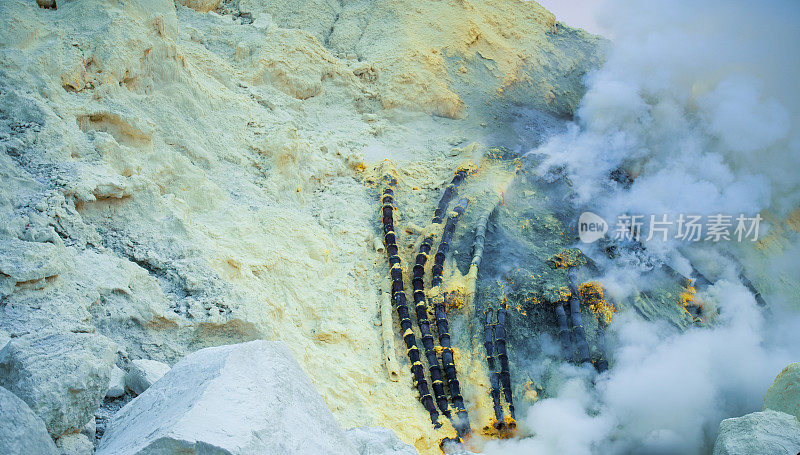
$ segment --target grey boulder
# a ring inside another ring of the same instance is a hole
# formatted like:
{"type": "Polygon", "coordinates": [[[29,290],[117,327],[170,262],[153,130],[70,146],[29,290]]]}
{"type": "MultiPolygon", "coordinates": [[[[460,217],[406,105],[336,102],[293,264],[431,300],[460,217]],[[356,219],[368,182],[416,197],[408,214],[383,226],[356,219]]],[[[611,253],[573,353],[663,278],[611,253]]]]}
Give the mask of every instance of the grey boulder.
{"type": "Polygon", "coordinates": [[[49,435],[42,420],[36,416],[26,403],[11,392],[0,386],[0,453],[10,455],[34,454],[49,455],[58,455],[59,452],[49,435]]]}
{"type": "Polygon", "coordinates": [[[56,437],[72,432],[78,432],[93,416],[107,390],[109,375],[116,358],[117,345],[103,336],[97,334],[48,331],[40,331],[11,339],[0,352],[0,386],[5,387],[22,399],[43,421],[51,436],[56,437]]]}
{"type": "Polygon", "coordinates": [[[209,348],[192,353],[181,360],[162,378],[116,413],[109,424],[98,447],[96,455],[170,454],[252,454],[256,453],[295,454],[356,454],[355,450],[310,381],[283,342],[254,341],[246,343],[209,348]]]}

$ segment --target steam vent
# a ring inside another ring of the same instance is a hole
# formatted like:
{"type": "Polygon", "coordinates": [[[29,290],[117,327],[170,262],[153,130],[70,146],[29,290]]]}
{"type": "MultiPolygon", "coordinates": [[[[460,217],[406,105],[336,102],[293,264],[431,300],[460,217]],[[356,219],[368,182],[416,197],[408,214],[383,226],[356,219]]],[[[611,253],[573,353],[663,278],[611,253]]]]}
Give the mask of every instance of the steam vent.
{"type": "Polygon", "coordinates": [[[800,454],[800,123],[800,5],[788,1],[743,2],[596,0],[570,2],[513,0],[0,0],[0,455],[227,455],[786,454],[800,454]]]}

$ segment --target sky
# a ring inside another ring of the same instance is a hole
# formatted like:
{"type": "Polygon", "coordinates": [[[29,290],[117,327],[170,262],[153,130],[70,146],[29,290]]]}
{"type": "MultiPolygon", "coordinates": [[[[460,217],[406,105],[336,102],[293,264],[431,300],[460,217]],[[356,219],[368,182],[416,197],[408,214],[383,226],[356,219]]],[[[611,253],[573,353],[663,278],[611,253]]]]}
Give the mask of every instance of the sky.
{"type": "Polygon", "coordinates": [[[538,3],[546,8],[554,14],[558,20],[574,27],[582,28],[587,31],[593,33],[608,36],[607,31],[597,24],[595,17],[595,10],[602,2],[602,0],[538,0],[538,3]]]}

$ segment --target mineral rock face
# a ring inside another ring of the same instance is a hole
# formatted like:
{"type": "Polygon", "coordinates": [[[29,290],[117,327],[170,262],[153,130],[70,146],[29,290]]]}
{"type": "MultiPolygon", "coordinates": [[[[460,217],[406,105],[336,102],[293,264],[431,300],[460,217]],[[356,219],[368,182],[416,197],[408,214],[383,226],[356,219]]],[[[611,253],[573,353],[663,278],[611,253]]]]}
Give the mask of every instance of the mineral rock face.
{"type": "Polygon", "coordinates": [[[40,281],[57,275],[64,269],[63,258],[63,250],[50,243],[26,242],[18,239],[8,238],[0,238],[0,298],[10,294],[16,285],[20,283],[40,281]]]}
{"type": "Polygon", "coordinates": [[[778,375],[773,383],[767,391],[764,400],[764,410],[770,409],[787,413],[800,419],[800,362],[790,364],[778,375]]]}
{"type": "Polygon", "coordinates": [[[751,413],[738,418],[724,419],[720,425],[719,432],[713,451],[713,455],[746,455],[755,454],[794,455],[800,452],[800,422],[793,416],[777,411],[767,410],[761,412],[751,413]]]}
{"type": "Polygon", "coordinates": [[[315,454],[354,454],[355,450],[306,375],[294,359],[283,342],[254,341],[248,343],[204,349],[191,354],[180,361],[160,380],[124,407],[114,416],[99,445],[97,455],[118,455],[148,453],[203,453],[213,447],[217,453],[234,454],[270,453],[315,454]]]}
{"type": "Polygon", "coordinates": [[[599,63],[597,47],[601,42],[597,37],[558,24],[554,15],[537,4],[527,2],[487,1],[471,3],[427,3],[423,9],[415,0],[381,0],[369,2],[343,2],[284,0],[239,0],[239,9],[259,19],[267,17],[281,27],[301,29],[313,36],[341,59],[351,62],[354,74],[362,81],[378,90],[380,102],[384,108],[401,107],[412,108],[447,117],[459,118],[473,109],[465,95],[475,98],[507,97],[559,115],[571,115],[581,97],[581,79],[586,69],[599,63]],[[495,72],[499,77],[486,77],[488,72],[495,72]]]}
{"type": "Polygon", "coordinates": [[[570,115],[584,92],[581,77],[600,61],[600,39],[557,23],[554,16],[534,2],[485,1],[476,3],[399,1],[351,2],[247,0],[226,1],[209,13],[219,0],[183,0],[136,0],[120,2],[59,1],[55,9],[42,9],[32,0],[0,0],[0,345],[9,333],[15,353],[21,341],[44,329],[88,341],[53,348],[64,360],[43,352],[26,360],[23,354],[6,358],[26,379],[2,379],[44,419],[54,437],[81,428],[109,386],[107,375],[94,367],[120,360],[93,354],[85,358],[76,390],[61,386],[66,379],[52,374],[55,366],[73,368],[97,339],[113,340],[128,359],[149,359],[172,364],[189,352],[211,346],[261,339],[284,339],[343,426],[387,426],[422,452],[439,453],[438,442],[449,433],[432,428],[405,373],[390,379],[386,374],[376,292],[386,259],[374,250],[376,203],[370,182],[377,164],[385,158],[409,162],[408,187],[422,188],[407,195],[403,216],[418,223],[430,218],[435,191],[466,157],[481,152],[465,145],[511,130],[509,119],[525,104],[552,114],[570,115]],[[383,390],[388,399],[375,400],[374,390],[383,390]]]}
{"type": "Polygon", "coordinates": [[[93,415],[107,389],[109,377],[117,352],[116,344],[98,334],[44,331],[13,338],[0,352],[0,385],[7,388],[25,401],[44,422],[51,435],[55,437],[82,428],[93,415]]]}
{"type": "Polygon", "coordinates": [[[0,439],[0,453],[7,454],[22,454],[55,455],[59,454],[41,419],[33,413],[26,403],[5,388],[0,387],[0,439]]]}

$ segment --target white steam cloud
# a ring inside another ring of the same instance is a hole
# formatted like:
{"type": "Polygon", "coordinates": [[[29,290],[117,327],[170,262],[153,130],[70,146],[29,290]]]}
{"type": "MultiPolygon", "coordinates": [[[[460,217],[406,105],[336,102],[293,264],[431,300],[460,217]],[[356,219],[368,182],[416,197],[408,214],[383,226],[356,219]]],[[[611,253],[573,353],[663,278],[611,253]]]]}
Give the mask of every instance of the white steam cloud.
{"type": "MultiPolygon", "coordinates": [[[[600,10],[598,21],[614,38],[603,67],[586,78],[588,90],[575,119],[566,131],[532,152],[546,157],[539,170],[546,174],[558,168],[572,180],[579,205],[590,208],[612,223],[620,213],[665,214],[674,220],[680,213],[697,215],[770,213],[779,221],[800,205],[800,87],[800,2],[610,0],[600,10]],[[624,168],[634,177],[628,188],[608,177],[615,169],[624,168]]],[[[714,271],[716,282],[701,296],[721,310],[712,328],[695,328],[682,332],[659,322],[647,322],[633,314],[618,314],[609,330],[612,369],[598,377],[590,371],[565,366],[560,390],[530,407],[520,420],[533,436],[513,441],[492,441],[483,449],[486,454],[534,453],[541,454],[675,454],[710,453],[720,420],[761,409],[764,392],[784,365],[800,359],[800,323],[796,293],[790,293],[776,281],[800,281],[800,239],[796,232],[785,234],[785,245],[768,260],[754,261],[753,245],[675,242],[647,242],[648,252],[688,275],[692,265],[714,271]],[[751,292],[738,281],[741,266],[759,276],[770,304],[768,311],[758,307],[751,292]]],[[[616,263],[603,281],[610,293],[622,299],[643,283],[639,270],[616,263]]]]}
{"type": "Polygon", "coordinates": [[[794,171],[800,163],[800,136],[797,125],[800,120],[800,92],[795,81],[800,80],[800,25],[800,6],[795,2],[681,1],[669,2],[615,0],[604,6],[603,15],[615,38],[603,68],[587,77],[588,91],[579,110],[576,121],[567,134],[556,138],[536,152],[549,155],[544,167],[566,164],[582,202],[605,200],[609,214],[632,209],[710,213],[722,210],[754,212],[767,207],[783,211],[795,208],[800,181],[794,171]],[[614,200],[616,189],[608,179],[609,173],[623,164],[638,175],[631,189],[614,200]]]}
{"type": "Polygon", "coordinates": [[[591,382],[592,370],[564,366],[565,374],[572,377],[564,382],[555,397],[543,400],[528,409],[522,419],[534,436],[513,441],[491,441],[484,449],[484,454],[689,454],[710,453],[719,422],[725,418],[761,409],[764,392],[777,373],[787,364],[798,359],[796,347],[800,341],[796,316],[773,318],[769,331],[765,330],[766,322],[747,289],[738,284],[722,281],[709,288],[709,297],[723,302],[719,326],[713,330],[695,328],[683,333],[660,323],[645,322],[631,314],[619,314],[612,327],[616,336],[613,369],[591,382]]]}

